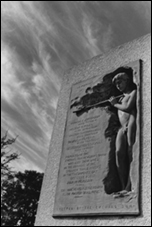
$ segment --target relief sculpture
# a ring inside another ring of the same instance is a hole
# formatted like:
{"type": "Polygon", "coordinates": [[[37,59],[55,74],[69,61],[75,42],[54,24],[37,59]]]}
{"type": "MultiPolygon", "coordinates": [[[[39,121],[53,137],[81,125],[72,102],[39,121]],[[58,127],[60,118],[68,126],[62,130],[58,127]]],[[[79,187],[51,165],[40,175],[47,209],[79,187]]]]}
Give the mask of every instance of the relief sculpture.
{"type": "Polygon", "coordinates": [[[91,214],[95,215],[110,214],[139,214],[139,179],[140,129],[140,120],[139,105],[140,95],[139,90],[140,86],[140,61],[136,61],[125,66],[120,67],[103,76],[98,76],[78,83],[73,86],[69,106],[65,135],[63,145],[63,153],[61,156],[61,162],[57,187],[54,216],[75,215],[87,215],[91,214]],[[71,209],[69,213],[69,206],[71,209]],[[64,184],[62,181],[64,178],[64,184]]]}

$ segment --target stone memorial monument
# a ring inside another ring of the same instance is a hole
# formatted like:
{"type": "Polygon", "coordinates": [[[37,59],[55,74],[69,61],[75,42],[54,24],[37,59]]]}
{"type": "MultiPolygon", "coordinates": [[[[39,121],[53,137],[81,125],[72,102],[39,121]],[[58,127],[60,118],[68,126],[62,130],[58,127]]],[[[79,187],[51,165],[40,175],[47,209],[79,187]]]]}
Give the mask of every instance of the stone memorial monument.
{"type": "Polygon", "coordinates": [[[151,124],[150,120],[151,112],[150,104],[151,100],[151,35],[147,35],[111,50],[106,54],[97,56],[81,64],[70,69],[65,73],[58,103],[55,122],[50,145],[47,164],[42,187],[36,219],[35,226],[149,226],[151,222],[151,124]]]}

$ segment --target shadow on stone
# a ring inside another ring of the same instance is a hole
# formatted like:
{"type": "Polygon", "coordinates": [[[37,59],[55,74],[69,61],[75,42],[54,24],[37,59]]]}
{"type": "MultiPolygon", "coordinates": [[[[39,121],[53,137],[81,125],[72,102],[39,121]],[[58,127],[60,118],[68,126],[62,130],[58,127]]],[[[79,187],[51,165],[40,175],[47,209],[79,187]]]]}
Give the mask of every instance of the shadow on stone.
{"type": "MultiPolygon", "coordinates": [[[[109,155],[108,168],[108,172],[107,176],[103,179],[103,182],[105,190],[106,193],[109,194],[120,191],[122,188],[121,189],[121,184],[118,173],[116,164],[115,145],[116,136],[120,126],[120,124],[116,113],[112,112],[111,113],[111,117],[110,117],[108,126],[106,130],[105,131],[105,137],[109,139],[110,139],[110,148],[109,155]]],[[[125,180],[127,184],[128,173],[129,169],[128,168],[128,159],[126,154],[126,169],[125,180]]]]}

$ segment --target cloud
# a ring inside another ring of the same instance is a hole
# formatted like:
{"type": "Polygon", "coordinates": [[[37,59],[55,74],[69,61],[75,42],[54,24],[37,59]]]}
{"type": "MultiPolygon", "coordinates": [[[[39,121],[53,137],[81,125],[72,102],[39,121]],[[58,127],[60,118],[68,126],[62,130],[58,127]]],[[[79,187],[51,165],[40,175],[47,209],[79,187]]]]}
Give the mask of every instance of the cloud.
{"type": "Polygon", "coordinates": [[[101,41],[102,45],[103,52],[106,52],[110,50],[112,46],[113,40],[113,33],[112,26],[109,25],[106,29],[104,33],[103,32],[102,43],[101,41]]]}
{"type": "MultiPolygon", "coordinates": [[[[37,70],[36,67],[32,70],[33,74],[31,78],[31,83],[26,84],[26,77],[22,78],[22,80],[18,77],[16,69],[13,65],[18,63],[16,56],[14,52],[12,53],[8,48],[3,46],[2,55],[2,102],[2,125],[5,130],[9,130],[11,134],[19,135],[17,142],[16,149],[21,152],[22,156],[26,162],[23,168],[28,167],[28,169],[31,165],[29,165],[27,161],[28,160],[33,162],[34,169],[36,165],[41,166],[41,170],[45,168],[46,161],[46,157],[48,153],[52,130],[55,114],[56,107],[58,99],[57,94],[59,88],[57,84],[54,89],[53,80],[48,77],[48,67],[43,67],[37,64],[37,70]],[[52,92],[48,89],[53,88],[52,92]],[[39,72],[42,74],[34,74],[39,72]]],[[[18,160],[18,164],[16,164],[20,170],[20,161],[18,160]]],[[[20,69],[19,66],[17,70],[23,69],[22,67],[20,69]]],[[[54,80],[57,81],[57,78],[54,80]]]]}
{"type": "Polygon", "coordinates": [[[11,163],[10,162],[10,167],[12,167],[12,170],[17,171],[25,172],[23,171],[27,170],[33,170],[39,172],[43,172],[44,170],[45,169],[41,168],[32,162],[31,161],[31,160],[26,158],[22,156],[20,156],[19,159],[15,160],[11,163]]]}
{"type": "MultiPolygon", "coordinates": [[[[11,118],[5,114],[5,118],[4,119],[4,114],[2,111],[2,126],[1,130],[3,135],[4,135],[6,130],[8,130],[8,132],[9,136],[14,138],[15,137],[18,135],[18,137],[16,141],[11,147],[14,151],[16,151],[21,154],[20,158],[26,159],[26,162],[30,161],[30,163],[33,163],[33,167],[38,166],[42,169],[44,170],[45,169],[46,161],[47,153],[48,155],[49,146],[51,135],[48,137],[40,136],[38,138],[38,130],[35,136],[35,139],[33,139],[33,134],[32,132],[32,136],[27,132],[22,130],[16,122],[11,119],[13,118],[11,118]]],[[[18,162],[19,165],[20,163],[20,159],[16,161],[18,162]]],[[[50,126],[50,131],[49,133],[51,134],[51,128],[50,126]]],[[[13,163],[12,163],[13,165],[15,164],[13,163]]]]}
{"type": "MultiPolygon", "coordinates": [[[[7,116],[13,120],[16,124],[16,128],[19,128],[28,133],[33,137],[35,137],[35,131],[37,131],[37,135],[43,135],[39,132],[43,132],[44,138],[50,139],[52,126],[54,119],[58,98],[58,94],[61,84],[61,80],[58,79],[58,76],[51,67],[51,59],[49,54],[45,50],[41,40],[41,36],[44,32],[44,27],[40,25],[45,25],[45,27],[48,31],[48,21],[46,25],[45,15],[41,19],[33,6],[33,3],[27,5],[23,3],[19,3],[13,2],[13,6],[11,9],[12,3],[3,3],[3,33],[2,40],[3,44],[2,59],[2,90],[3,110],[7,116]],[[40,22],[39,30],[36,30],[36,35],[32,30],[38,23],[40,22]],[[12,29],[9,28],[12,22],[12,29]],[[40,39],[36,36],[40,34],[40,39]],[[36,16],[32,14],[36,12],[36,16]],[[3,103],[7,101],[7,104],[3,103]]],[[[52,31],[51,26],[49,26],[49,32],[52,31]]]]}
{"type": "Polygon", "coordinates": [[[87,41],[86,44],[87,47],[90,51],[92,56],[98,55],[100,52],[100,51],[97,45],[97,40],[93,35],[92,23],[87,15],[84,15],[83,22],[82,21],[83,25],[84,34],[85,36],[87,41]]]}
{"type": "Polygon", "coordinates": [[[1,79],[2,87],[1,85],[2,90],[1,91],[2,99],[5,99],[8,103],[12,104],[12,100],[16,92],[20,86],[20,84],[14,72],[11,60],[10,60],[12,56],[9,52],[8,48],[6,49],[5,47],[5,50],[2,43],[1,60],[1,79]]]}

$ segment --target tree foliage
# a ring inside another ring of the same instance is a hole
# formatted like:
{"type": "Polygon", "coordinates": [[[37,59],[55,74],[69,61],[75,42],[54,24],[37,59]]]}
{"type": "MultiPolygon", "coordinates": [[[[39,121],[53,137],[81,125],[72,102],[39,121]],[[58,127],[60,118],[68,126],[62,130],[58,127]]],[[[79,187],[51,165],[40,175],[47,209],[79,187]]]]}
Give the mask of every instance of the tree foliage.
{"type": "Polygon", "coordinates": [[[4,177],[9,177],[13,172],[10,166],[9,167],[10,162],[14,160],[19,158],[19,154],[16,152],[15,152],[8,148],[8,146],[12,145],[16,141],[17,137],[10,139],[8,137],[8,133],[6,132],[4,136],[1,139],[1,175],[2,179],[4,177]]]}
{"type": "Polygon", "coordinates": [[[19,157],[19,154],[9,149],[10,145],[11,145],[15,142],[17,137],[16,138],[8,139],[7,131],[1,139],[1,226],[34,226],[35,219],[39,198],[43,178],[43,174],[35,171],[31,171],[19,172],[12,171],[10,164],[11,162],[19,157]]]}
{"type": "Polygon", "coordinates": [[[39,198],[41,186],[42,185],[43,173],[39,173],[35,171],[25,171],[24,173],[20,172],[16,173],[14,178],[13,181],[6,183],[7,189],[3,196],[2,195],[1,216],[1,226],[34,226],[35,217],[37,209],[39,198]]]}

